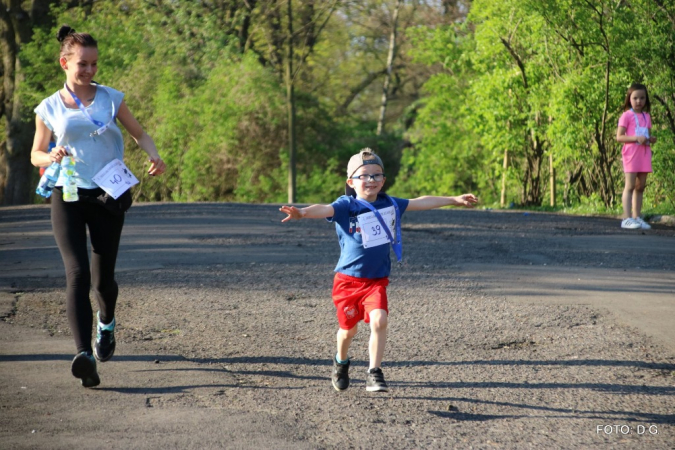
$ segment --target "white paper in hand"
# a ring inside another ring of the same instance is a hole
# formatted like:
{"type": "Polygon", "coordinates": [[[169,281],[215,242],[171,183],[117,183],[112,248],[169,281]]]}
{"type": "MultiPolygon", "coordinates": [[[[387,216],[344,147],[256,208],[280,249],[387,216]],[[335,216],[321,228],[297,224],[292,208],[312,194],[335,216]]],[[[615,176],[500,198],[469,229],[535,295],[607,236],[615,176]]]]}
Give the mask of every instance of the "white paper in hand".
{"type": "Polygon", "coordinates": [[[115,159],[108,164],[91,179],[107,193],[115,199],[116,199],[132,186],[139,183],[138,179],[130,171],[121,160],[115,159]]]}

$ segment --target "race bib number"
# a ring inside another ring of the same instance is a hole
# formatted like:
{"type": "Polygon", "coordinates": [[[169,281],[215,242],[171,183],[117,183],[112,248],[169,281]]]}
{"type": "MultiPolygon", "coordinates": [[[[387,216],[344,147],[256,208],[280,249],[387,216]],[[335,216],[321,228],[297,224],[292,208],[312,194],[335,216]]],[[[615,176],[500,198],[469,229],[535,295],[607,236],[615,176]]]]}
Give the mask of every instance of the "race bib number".
{"type": "MultiPolygon", "coordinates": [[[[390,243],[386,230],[383,229],[381,224],[373,212],[368,212],[357,216],[357,218],[361,232],[363,245],[364,248],[370,248],[390,243]]],[[[396,216],[394,206],[389,207],[378,210],[387,226],[388,226],[392,236],[396,240],[396,216]]]]}
{"type": "Polygon", "coordinates": [[[120,196],[132,186],[139,183],[138,179],[130,171],[121,160],[115,159],[108,164],[91,179],[107,193],[115,199],[120,196]]]}

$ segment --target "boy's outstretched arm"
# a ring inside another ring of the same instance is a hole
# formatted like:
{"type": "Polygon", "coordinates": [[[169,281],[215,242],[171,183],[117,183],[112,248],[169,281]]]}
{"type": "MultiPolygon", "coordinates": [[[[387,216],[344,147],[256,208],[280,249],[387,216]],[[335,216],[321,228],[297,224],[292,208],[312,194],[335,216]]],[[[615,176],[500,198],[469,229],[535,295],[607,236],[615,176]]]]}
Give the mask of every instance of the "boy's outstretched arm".
{"type": "Polygon", "coordinates": [[[451,197],[431,196],[424,196],[410,200],[406,211],[416,211],[433,209],[448,206],[463,206],[471,208],[479,201],[473,194],[468,193],[458,196],[451,197]]]}
{"type": "Polygon", "coordinates": [[[301,209],[291,206],[284,205],[279,209],[282,213],[287,214],[286,218],[282,219],[282,222],[286,222],[293,219],[297,220],[305,218],[312,218],[314,219],[332,217],[334,214],[334,209],[332,205],[315,204],[301,209]]]}

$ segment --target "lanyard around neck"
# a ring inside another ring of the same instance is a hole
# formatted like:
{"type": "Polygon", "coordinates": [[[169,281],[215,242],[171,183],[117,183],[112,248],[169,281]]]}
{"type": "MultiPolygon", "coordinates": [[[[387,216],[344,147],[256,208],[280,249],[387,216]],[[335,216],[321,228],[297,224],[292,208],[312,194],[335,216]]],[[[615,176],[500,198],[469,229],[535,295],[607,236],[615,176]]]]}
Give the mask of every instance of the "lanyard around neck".
{"type": "Polygon", "coordinates": [[[90,133],[90,136],[94,137],[94,136],[103,134],[108,128],[115,119],[115,106],[113,101],[112,104],[112,115],[110,121],[106,124],[93,118],[86,109],[84,105],[77,95],[67,86],[67,83],[64,83],[64,86],[71,96],[77,105],[80,110],[85,116],[88,120],[98,127],[94,132],[90,133]]]}
{"type": "MultiPolygon", "coordinates": [[[[633,109],[634,108],[630,108],[631,112],[633,113],[636,124],[636,127],[640,127],[640,126],[637,114],[633,109]]],[[[642,113],[644,121],[645,121],[645,126],[647,125],[646,116],[644,112],[644,110],[642,113]]]]}
{"type": "Polygon", "coordinates": [[[356,198],[356,202],[372,211],[382,227],[385,231],[395,253],[400,264],[402,261],[401,223],[401,216],[399,208],[396,202],[392,198],[385,194],[383,194],[392,204],[394,206],[396,219],[396,238],[393,237],[388,225],[385,222],[383,218],[377,209],[373,207],[373,205],[366,201],[356,198]]]}

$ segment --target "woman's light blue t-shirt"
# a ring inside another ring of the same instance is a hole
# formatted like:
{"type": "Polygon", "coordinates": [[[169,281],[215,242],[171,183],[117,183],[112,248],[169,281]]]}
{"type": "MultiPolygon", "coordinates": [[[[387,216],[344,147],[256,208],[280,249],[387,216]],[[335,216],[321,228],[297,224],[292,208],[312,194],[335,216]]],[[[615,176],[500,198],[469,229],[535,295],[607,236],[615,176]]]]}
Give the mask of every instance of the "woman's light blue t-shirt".
{"type": "MultiPolygon", "coordinates": [[[[91,180],[103,167],[115,159],[123,160],[124,153],[122,133],[115,120],[111,122],[107,130],[100,135],[90,136],[99,127],[90,121],[79,108],[67,108],[62,100],[60,92],[56,93],[42,101],[34,111],[53,133],[56,145],[67,146],[76,160],[75,177],[78,187],[89,189],[99,187],[91,180]]],[[[114,103],[114,112],[116,116],[125,94],[106,86],[98,85],[93,102],[86,109],[93,119],[108,125],[112,117],[114,103]]],[[[55,185],[62,186],[64,181],[60,178],[55,185]]]]}

